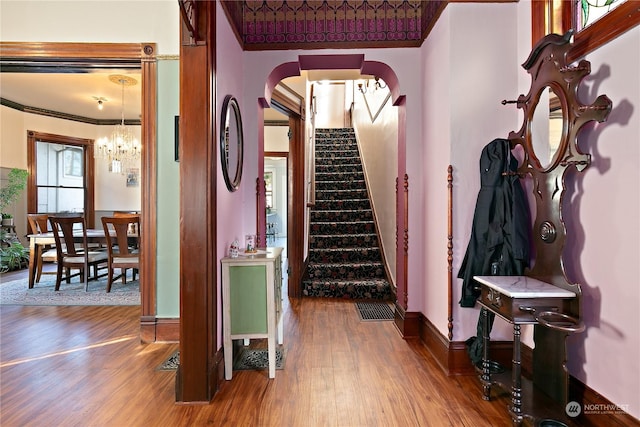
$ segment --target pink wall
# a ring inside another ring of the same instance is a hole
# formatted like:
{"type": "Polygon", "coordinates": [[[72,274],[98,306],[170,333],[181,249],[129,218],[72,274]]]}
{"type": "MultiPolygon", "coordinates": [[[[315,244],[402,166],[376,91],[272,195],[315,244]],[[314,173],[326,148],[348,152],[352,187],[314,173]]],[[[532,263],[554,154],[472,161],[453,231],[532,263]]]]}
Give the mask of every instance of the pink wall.
{"type": "MultiPolygon", "coordinates": [[[[256,138],[247,139],[247,125],[243,123],[244,128],[245,153],[243,171],[239,189],[234,192],[229,192],[224,181],[220,164],[215,165],[217,173],[217,258],[226,257],[231,242],[236,238],[243,246],[245,234],[256,234],[255,223],[252,228],[246,225],[255,219],[255,204],[249,207],[245,201],[253,196],[255,200],[256,154],[256,138]]],[[[255,115],[255,110],[245,102],[243,83],[241,77],[243,73],[243,53],[219,3],[217,3],[217,24],[216,28],[217,46],[217,59],[216,92],[215,97],[216,125],[214,140],[218,151],[217,155],[219,160],[220,156],[218,140],[222,104],[226,95],[230,94],[238,99],[243,121],[246,117],[255,115]]],[[[219,271],[217,288],[219,293],[218,298],[218,343],[222,342],[221,316],[220,273],[219,271]]]]}
{"type": "MultiPolygon", "coordinates": [[[[607,123],[589,127],[580,134],[579,146],[593,157],[591,167],[568,178],[564,216],[569,236],[563,260],[569,277],[582,285],[583,294],[583,317],[588,330],[569,339],[569,372],[635,417],[640,416],[640,369],[639,298],[640,232],[640,173],[637,165],[640,158],[640,123],[635,106],[640,105],[640,28],[636,28],[585,57],[591,62],[592,75],[584,81],[580,95],[583,103],[593,102],[598,94],[607,94],[614,104],[607,123]]],[[[444,176],[448,162],[454,166],[454,278],[457,273],[468,242],[479,183],[478,161],[481,149],[493,138],[507,136],[509,131],[520,129],[523,115],[515,108],[503,107],[499,102],[529,91],[530,77],[520,66],[530,51],[530,1],[505,4],[449,4],[422,48],[423,94],[423,135],[425,172],[423,205],[425,252],[424,275],[426,285],[420,311],[446,336],[446,264],[444,248],[446,224],[442,215],[446,200],[444,176]]],[[[474,335],[478,310],[458,308],[461,282],[457,278],[454,282],[454,341],[460,341],[474,335]]],[[[511,340],[511,326],[497,319],[492,338],[511,340]]],[[[532,346],[531,327],[524,332],[526,345],[532,346]]],[[[410,242],[418,238],[411,232],[410,242]]]]}

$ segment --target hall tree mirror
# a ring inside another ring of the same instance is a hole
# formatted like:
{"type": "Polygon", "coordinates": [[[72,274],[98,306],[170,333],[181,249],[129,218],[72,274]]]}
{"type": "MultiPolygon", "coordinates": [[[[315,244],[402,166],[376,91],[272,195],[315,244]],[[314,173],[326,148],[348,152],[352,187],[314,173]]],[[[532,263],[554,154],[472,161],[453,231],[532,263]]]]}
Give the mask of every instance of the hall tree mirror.
{"type": "MultiPolygon", "coordinates": [[[[508,408],[514,426],[520,426],[525,420],[537,425],[565,426],[570,422],[565,411],[569,398],[569,381],[567,369],[567,338],[569,334],[583,332],[581,286],[566,274],[563,252],[568,233],[562,211],[578,201],[564,199],[566,175],[584,171],[591,164],[591,156],[580,149],[578,135],[583,126],[592,121],[605,122],[612,107],[612,102],[604,95],[598,96],[592,104],[583,104],[578,98],[579,87],[583,79],[591,73],[590,63],[583,59],[576,63],[569,60],[568,55],[572,47],[573,31],[569,31],[563,35],[549,34],[537,43],[522,66],[531,76],[530,92],[504,104],[514,104],[523,111],[524,121],[519,131],[509,133],[508,139],[511,150],[521,150],[523,159],[515,172],[503,172],[502,175],[516,175],[523,180],[530,180],[535,206],[529,207],[534,216],[533,226],[530,231],[533,250],[532,265],[526,269],[523,276],[473,276],[481,290],[478,302],[482,307],[483,339],[483,353],[480,380],[483,387],[483,398],[490,401],[492,386],[497,385],[512,393],[512,398],[508,408]],[[489,353],[490,312],[513,324],[513,355],[511,372],[494,372],[489,353]],[[534,335],[532,387],[521,377],[520,325],[533,325],[534,335]],[[532,402],[545,402],[541,407],[532,402]]],[[[572,206],[572,212],[578,209],[572,206]]]]}
{"type": "Polygon", "coordinates": [[[529,133],[531,141],[532,152],[541,169],[546,169],[552,166],[555,162],[557,155],[560,151],[560,144],[563,139],[563,133],[566,129],[564,117],[566,117],[565,108],[553,87],[544,87],[540,92],[539,96],[536,102],[531,121],[531,128],[529,133]]]}

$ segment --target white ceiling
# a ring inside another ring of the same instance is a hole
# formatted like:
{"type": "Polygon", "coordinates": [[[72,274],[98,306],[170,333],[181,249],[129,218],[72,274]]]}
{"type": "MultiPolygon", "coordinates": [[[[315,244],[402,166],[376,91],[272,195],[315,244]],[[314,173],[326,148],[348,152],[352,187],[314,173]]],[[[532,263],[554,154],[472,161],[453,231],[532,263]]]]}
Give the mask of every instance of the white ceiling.
{"type": "Polygon", "coordinates": [[[139,72],[124,71],[120,70],[116,73],[102,73],[98,72],[86,73],[22,73],[4,72],[0,73],[0,97],[27,107],[34,107],[99,120],[120,120],[122,108],[122,85],[114,83],[108,78],[112,74],[122,74],[134,78],[138,83],[124,88],[124,111],[125,119],[132,120],[139,120],[141,109],[141,76],[139,72]],[[98,104],[96,98],[105,97],[104,107],[101,112],[98,108],[98,104]]]}
{"type": "MultiPolygon", "coordinates": [[[[111,81],[108,76],[115,74],[123,74],[136,80],[137,84],[124,87],[124,115],[126,120],[139,120],[141,109],[141,74],[135,70],[119,70],[115,72],[65,73],[26,73],[0,72],[0,97],[27,107],[33,107],[98,120],[121,120],[122,86],[111,81]],[[103,110],[99,110],[97,101],[100,97],[105,98],[103,110]]],[[[357,70],[320,70],[305,72],[300,76],[286,79],[282,82],[303,97],[305,95],[307,79],[311,81],[320,80],[349,80],[362,78],[357,70]]],[[[271,108],[265,110],[265,120],[287,120],[286,116],[271,108]]]]}

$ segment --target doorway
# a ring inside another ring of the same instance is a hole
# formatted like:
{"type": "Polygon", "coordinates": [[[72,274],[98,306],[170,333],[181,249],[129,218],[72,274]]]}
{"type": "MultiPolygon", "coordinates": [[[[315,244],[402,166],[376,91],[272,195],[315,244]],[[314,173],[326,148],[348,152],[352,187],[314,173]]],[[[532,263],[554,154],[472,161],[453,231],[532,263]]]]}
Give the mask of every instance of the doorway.
{"type": "Polygon", "coordinates": [[[264,164],[265,184],[265,206],[266,240],[267,246],[284,248],[283,253],[283,258],[287,259],[287,241],[288,211],[287,207],[288,193],[287,177],[288,173],[288,152],[265,152],[264,164]]]}
{"type": "MultiPolygon", "coordinates": [[[[45,42],[40,43],[0,42],[2,72],[14,71],[46,73],[51,70],[81,73],[101,68],[108,69],[140,69],[142,90],[141,111],[141,137],[142,145],[141,180],[141,227],[148,230],[156,230],[156,164],[157,70],[156,47],[155,43],[67,43],[45,42]]],[[[153,342],[156,338],[156,256],[156,233],[150,232],[141,236],[140,281],[141,303],[140,330],[142,342],[153,342]]]]}

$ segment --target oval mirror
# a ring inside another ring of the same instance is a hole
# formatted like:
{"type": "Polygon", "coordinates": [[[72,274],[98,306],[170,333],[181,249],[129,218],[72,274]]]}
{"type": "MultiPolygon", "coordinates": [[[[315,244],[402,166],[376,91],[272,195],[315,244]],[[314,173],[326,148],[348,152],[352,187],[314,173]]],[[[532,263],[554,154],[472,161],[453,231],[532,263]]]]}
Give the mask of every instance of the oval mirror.
{"type": "Polygon", "coordinates": [[[530,142],[532,149],[532,153],[541,169],[546,169],[555,163],[555,159],[563,139],[564,117],[563,105],[556,91],[551,86],[545,86],[541,91],[530,122],[530,142]]]}
{"type": "Polygon", "coordinates": [[[241,180],[243,164],[243,137],[242,122],[240,110],[237,100],[231,95],[227,95],[224,100],[221,113],[220,130],[220,156],[223,175],[228,190],[232,192],[237,190],[241,180]]]}

